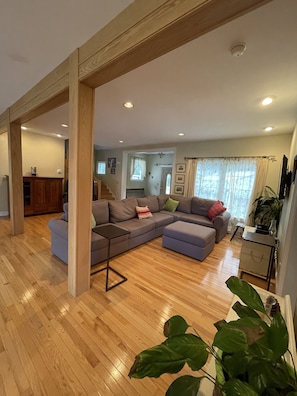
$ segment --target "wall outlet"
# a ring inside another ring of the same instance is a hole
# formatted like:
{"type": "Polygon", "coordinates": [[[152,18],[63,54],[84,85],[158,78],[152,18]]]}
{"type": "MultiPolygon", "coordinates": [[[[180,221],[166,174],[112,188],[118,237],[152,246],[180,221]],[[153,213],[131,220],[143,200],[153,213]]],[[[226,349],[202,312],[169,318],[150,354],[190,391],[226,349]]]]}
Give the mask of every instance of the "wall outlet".
{"type": "Polygon", "coordinates": [[[57,174],[62,174],[62,169],[57,169],[57,174]]]}

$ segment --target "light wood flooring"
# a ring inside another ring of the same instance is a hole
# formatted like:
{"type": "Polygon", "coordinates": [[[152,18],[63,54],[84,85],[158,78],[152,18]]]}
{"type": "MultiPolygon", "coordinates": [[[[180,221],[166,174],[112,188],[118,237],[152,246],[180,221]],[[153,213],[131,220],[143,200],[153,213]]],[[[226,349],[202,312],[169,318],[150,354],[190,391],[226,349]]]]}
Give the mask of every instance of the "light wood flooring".
{"type": "Polygon", "coordinates": [[[67,290],[67,266],[50,253],[50,234],[47,224],[52,215],[25,217],[25,234],[11,237],[9,218],[0,218],[0,396],[29,395],[86,395],[145,396],[164,395],[174,376],[165,375],[158,379],[129,379],[128,373],[136,354],[145,349],[163,341],[163,324],[171,315],[178,314],[184,316],[188,323],[194,326],[205,340],[211,342],[215,329],[212,323],[226,316],[232,297],[224,282],[232,275],[237,275],[241,242],[240,238],[234,238],[230,243],[230,235],[225,236],[203,263],[163,248],[159,238],[112,259],[112,266],[127,276],[128,281],[105,293],[105,271],[91,277],[91,289],[77,298],[72,297],[67,290]]]}

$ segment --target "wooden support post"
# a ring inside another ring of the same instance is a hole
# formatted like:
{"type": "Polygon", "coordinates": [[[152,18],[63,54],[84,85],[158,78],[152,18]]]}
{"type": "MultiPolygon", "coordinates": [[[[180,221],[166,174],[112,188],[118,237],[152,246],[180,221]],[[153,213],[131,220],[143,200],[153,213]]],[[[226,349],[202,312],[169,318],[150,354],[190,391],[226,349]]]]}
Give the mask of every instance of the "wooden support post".
{"type": "Polygon", "coordinates": [[[91,241],[92,186],[93,172],[93,127],[94,105],[94,90],[78,81],[78,49],[70,57],[70,70],[69,103],[70,107],[69,128],[69,183],[68,202],[69,206],[68,239],[68,290],[72,295],[77,296],[86,291],[90,288],[90,265],[91,255],[90,251],[91,241]]]}
{"type": "Polygon", "coordinates": [[[21,125],[14,123],[10,123],[8,118],[7,128],[8,134],[8,141],[9,163],[9,189],[10,211],[11,229],[12,235],[16,235],[24,233],[24,207],[23,188],[22,165],[22,157],[21,134],[21,125]]]}

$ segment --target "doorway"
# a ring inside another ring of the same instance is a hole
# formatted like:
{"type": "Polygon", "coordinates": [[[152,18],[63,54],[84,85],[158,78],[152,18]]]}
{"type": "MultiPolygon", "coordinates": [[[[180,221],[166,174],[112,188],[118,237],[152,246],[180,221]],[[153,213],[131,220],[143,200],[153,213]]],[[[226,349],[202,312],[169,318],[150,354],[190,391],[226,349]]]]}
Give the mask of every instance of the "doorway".
{"type": "Polygon", "coordinates": [[[167,194],[167,195],[171,193],[171,189],[172,173],[172,166],[165,166],[167,167],[162,167],[161,177],[160,186],[160,194],[162,195],[167,194]]]}

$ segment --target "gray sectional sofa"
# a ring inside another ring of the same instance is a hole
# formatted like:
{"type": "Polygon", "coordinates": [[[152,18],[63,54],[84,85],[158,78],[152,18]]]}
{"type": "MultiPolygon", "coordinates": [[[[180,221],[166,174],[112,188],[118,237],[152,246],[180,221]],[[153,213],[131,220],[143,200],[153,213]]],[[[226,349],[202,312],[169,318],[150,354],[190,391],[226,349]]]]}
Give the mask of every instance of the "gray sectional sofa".
{"type": "MultiPolygon", "coordinates": [[[[216,201],[196,197],[188,198],[170,194],[170,198],[179,202],[176,211],[163,210],[169,196],[167,195],[151,196],[139,198],[133,197],[121,200],[100,200],[92,202],[92,210],[97,226],[111,223],[119,226],[131,232],[127,235],[117,238],[111,241],[110,252],[110,257],[114,256],[133,248],[162,235],[164,227],[176,221],[182,221],[201,225],[215,229],[216,233],[216,244],[226,235],[228,224],[230,217],[230,213],[226,211],[217,216],[211,221],[207,215],[209,209],[216,201]],[[143,207],[147,205],[153,215],[149,218],[139,219],[136,210],[137,206],[143,207]]],[[[60,258],[63,262],[68,263],[68,203],[63,206],[64,212],[60,218],[51,219],[48,224],[51,232],[51,250],[53,254],[60,258]]],[[[91,244],[91,266],[106,260],[107,256],[108,241],[103,237],[92,231],[91,244]]]]}

